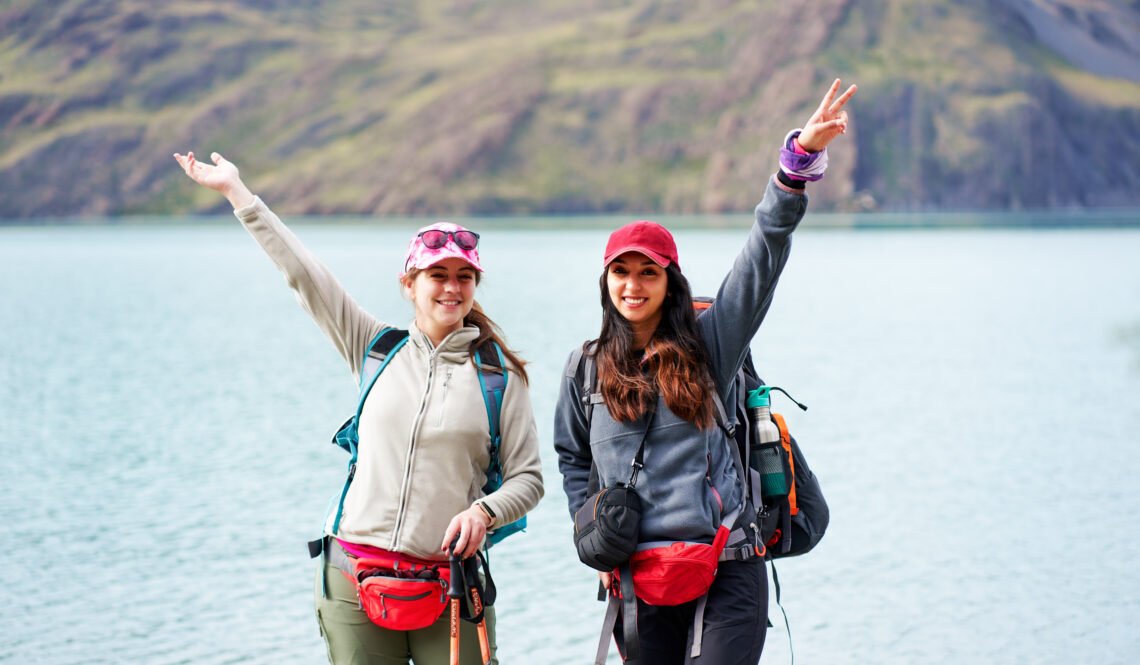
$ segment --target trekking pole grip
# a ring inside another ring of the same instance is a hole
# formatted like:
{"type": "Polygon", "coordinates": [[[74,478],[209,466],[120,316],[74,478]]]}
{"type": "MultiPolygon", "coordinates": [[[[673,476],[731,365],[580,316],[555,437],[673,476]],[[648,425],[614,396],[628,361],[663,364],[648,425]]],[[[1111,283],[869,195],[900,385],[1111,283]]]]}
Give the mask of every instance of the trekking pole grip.
{"type": "Polygon", "coordinates": [[[455,553],[455,549],[458,538],[458,534],[453,540],[449,547],[449,562],[450,576],[448,592],[448,596],[453,599],[465,597],[464,580],[461,558],[455,553]]]}

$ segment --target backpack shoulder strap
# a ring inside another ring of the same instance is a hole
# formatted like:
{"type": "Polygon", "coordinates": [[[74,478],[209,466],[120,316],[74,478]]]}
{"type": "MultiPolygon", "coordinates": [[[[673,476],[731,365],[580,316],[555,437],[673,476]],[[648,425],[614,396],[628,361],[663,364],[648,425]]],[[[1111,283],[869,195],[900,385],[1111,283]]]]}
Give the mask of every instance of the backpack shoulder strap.
{"type": "MultiPolygon", "coordinates": [[[[567,376],[573,378],[580,391],[580,403],[585,417],[587,433],[590,429],[594,405],[603,402],[601,393],[596,391],[597,369],[595,355],[598,340],[588,340],[572,352],[568,365],[567,376]]],[[[592,494],[597,491],[599,484],[598,470],[592,460],[587,485],[587,493],[592,494]]]]}
{"type": "Polygon", "coordinates": [[[500,421],[501,411],[509,374],[501,348],[493,340],[489,341],[474,352],[474,360],[487,412],[491,442],[492,465],[497,464],[498,449],[501,438],[500,421]]]}
{"type": "Polygon", "coordinates": [[[590,340],[572,352],[570,361],[568,365],[573,368],[573,373],[567,375],[573,377],[580,390],[580,398],[586,422],[587,429],[589,429],[594,405],[603,402],[601,394],[596,391],[597,369],[595,355],[598,340],[590,340]]]}
{"type": "Polygon", "coordinates": [[[377,379],[395,353],[400,350],[409,338],[409,330],[388,327],[383,329],[373,338],[365,352],[362,362],[360,374],[360,397],[357,411],[358,415],[365,399],[377,379]]]}
{"type": "MultiPolygon", "coordinates": [[[[509,370],[501,347],[493,340],[489,340],[474,351],[473,356],[488,418],[490,444],[488,468],[486,470],[486,482],[482,488],[484,494],[489,494],[500,488],[503,482],[503,474],[500,453],[502,436],[501,429],[501,415],[509,374],[509,370]]],[[[526,528],[526,515],[516,521],[498,526],[488,534],[486,547],[489,547],[507,537],[526,528]]]]}
{"type": "Polygon", "coordinates": [[[347,477],[340,494],[332,529],[333,534],[337,534],[343,513],[344,501],[355,474],[358,455],[358,425],[363,406],[374,384],[395,355],[406,343],[409,337],[408,330],[392,328],[383,328],[372,340],[365,352],[360,373],[360,389],[357,406],[354,416],[347,421],[333,437],[333,442],[345,449],[350,453],[347,477]]]}

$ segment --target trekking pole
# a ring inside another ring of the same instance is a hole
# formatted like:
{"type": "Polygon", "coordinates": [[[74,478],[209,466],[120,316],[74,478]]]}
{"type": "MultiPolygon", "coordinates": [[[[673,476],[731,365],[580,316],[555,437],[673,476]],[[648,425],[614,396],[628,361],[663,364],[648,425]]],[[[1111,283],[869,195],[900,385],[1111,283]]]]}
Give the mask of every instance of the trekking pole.
{"type": "Polygon", "coordinates": [[[469,582],[469,588],[472,599],[473,607],[476,616],[481,616],[477,626],[477,630],[479,638],[481,655],[484,665],[490,665],[491,661],[491,655],[489,641],[481,595],[475,582],[479,579],[477,569],[474,574],[476,579],[469,582]]]}
{"type": "Polygon", "coordinates": [[[450,580],[448,594],[450,601],[450,665],[459,665],[459,656],[460,650],[459,637],[460,601],[464,597],[463,581],[463,572],[459,557],[455,553],[455,546],[458,539],[458,534],[452,542],[449,551],[450,580]]]}

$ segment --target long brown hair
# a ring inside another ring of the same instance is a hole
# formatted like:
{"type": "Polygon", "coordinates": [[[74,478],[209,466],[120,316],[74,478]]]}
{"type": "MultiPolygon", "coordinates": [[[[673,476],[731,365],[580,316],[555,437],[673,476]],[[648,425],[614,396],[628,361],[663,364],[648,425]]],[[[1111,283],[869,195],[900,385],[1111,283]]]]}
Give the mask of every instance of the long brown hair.
{"type": "Polygon", "coordinates": [[[612,416],[620,422],[631,422],[638,419],[651,408],[659,391],[670,411],[701,429],[711,428],[715,421],[707,354],[697,326],[689,283],[677,267],[673,263],[665,269],[667,277],[667,294],[662,306],[662,317],[647,347],[643,359],[633,349],[634,334],[630,323],[618,312],[609,295],[607,282],[608,266],[603,271],[600,281],[603,322],[596,349],[599,389],[612,416]]]}
{"type": "MultiPolygon", "coordinates": [[[[508,362],[509,367],[505,368],[513,371],[518,375],[529,385],[529,378],[524,366],[528,363],[514,351],[508,347],[501,329],[484,311],[478,301],[473,301],[472,309],[464,319],[462,324],[476,326],[480,332],[479,336],[469,344],[469,353],[473,365],[475,351],[489,340],[494,341],[502,351],[508,362]]],[[[411,266],[404,276],[405,283],[410,284],[422,270],[411,266]]],[[[482,273],[475,271],[476,286],[481,282],[482,273]]]]}

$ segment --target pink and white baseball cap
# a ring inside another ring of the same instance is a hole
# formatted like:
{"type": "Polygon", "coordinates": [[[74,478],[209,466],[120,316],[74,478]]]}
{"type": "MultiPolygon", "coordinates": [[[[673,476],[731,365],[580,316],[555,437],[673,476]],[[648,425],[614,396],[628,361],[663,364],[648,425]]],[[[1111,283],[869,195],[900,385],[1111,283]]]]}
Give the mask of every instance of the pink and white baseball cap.
{"type": "Polygon", "coordinates": [[[449,258],[461,258],[480,272],[484,271],[480,263],[477,247],[480,235],[457,224],[446,222],[438,222],[422,228],[415,234],[409,244],[401,278],[413,268],[422,270],[449,258]]]}

